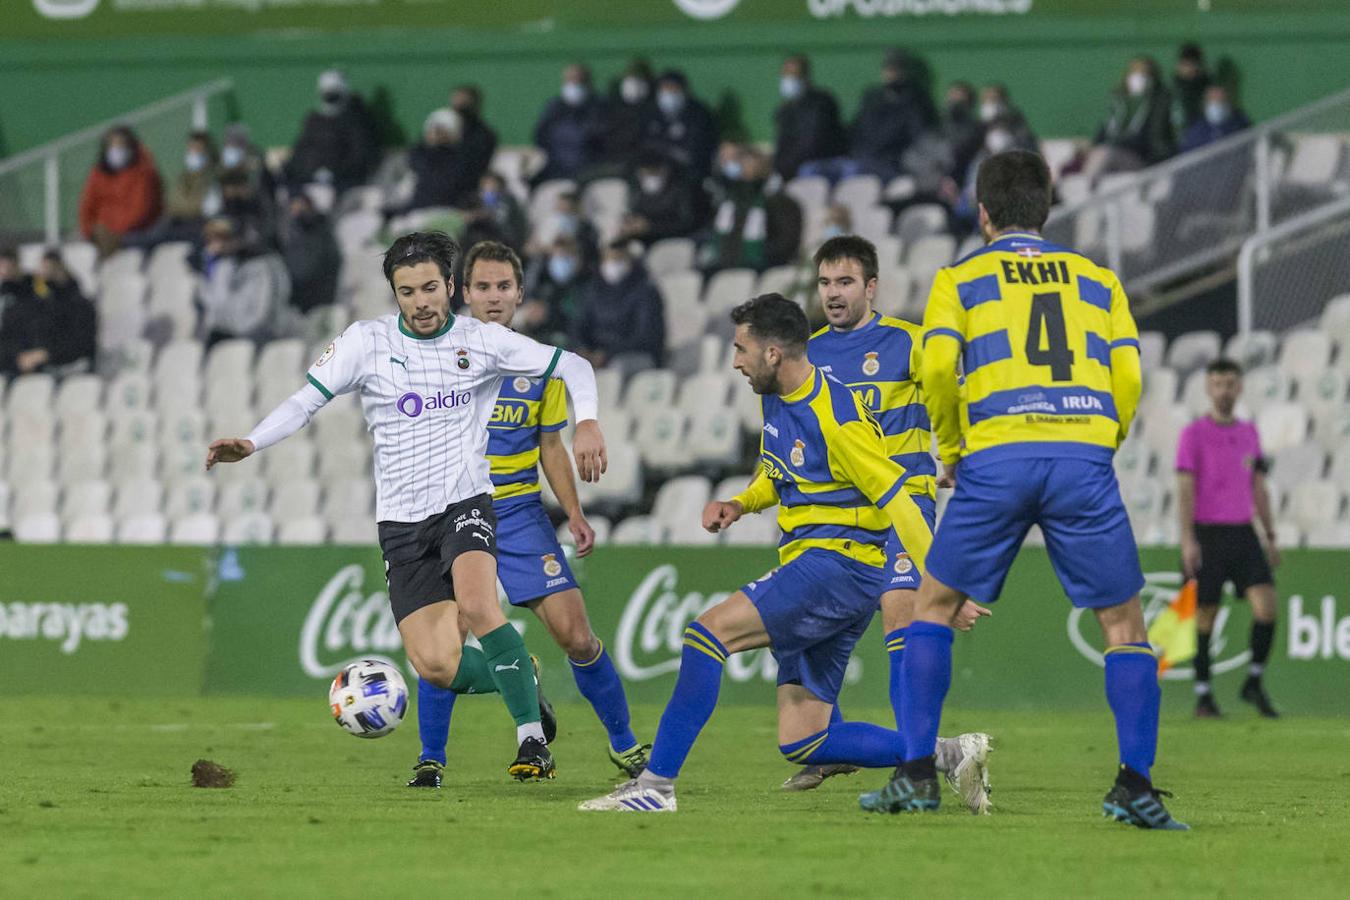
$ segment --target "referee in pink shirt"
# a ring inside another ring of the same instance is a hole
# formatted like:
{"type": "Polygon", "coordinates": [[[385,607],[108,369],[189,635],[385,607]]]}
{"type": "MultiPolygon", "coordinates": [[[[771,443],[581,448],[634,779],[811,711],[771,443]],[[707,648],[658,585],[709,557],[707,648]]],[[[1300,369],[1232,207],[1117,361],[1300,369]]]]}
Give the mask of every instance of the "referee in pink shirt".
{"type": "Polygon", "coordinates": [[[1242,368],[1232,360],[1217,359],[1206,368],[1206,386],[1211,412],[1188,425],[1180,436],[1176,461],[1182,561],[1186,576],[1197,580],[1197,650],[1194,662],[1197,717],[1213,718],[1222,715],[1213,697],[1210,682],[1210,644],[1225,582],[1232,581],[1236,595],[1247,598],[1252,610],[1249,673],[1239,696],[1268,718],[1278,717],[1263,688],[1262,675],[1273,644],[1277,605],[1272,569],[1280,563],[1265,478],[1267,466],[1261,452],[1258,433],[1252,422],[1235,419],[1234,410],[1242,389],[1242,368]],[[1265,538],[1264,547],[1253,526],[1254,512],[1265,538]]]}

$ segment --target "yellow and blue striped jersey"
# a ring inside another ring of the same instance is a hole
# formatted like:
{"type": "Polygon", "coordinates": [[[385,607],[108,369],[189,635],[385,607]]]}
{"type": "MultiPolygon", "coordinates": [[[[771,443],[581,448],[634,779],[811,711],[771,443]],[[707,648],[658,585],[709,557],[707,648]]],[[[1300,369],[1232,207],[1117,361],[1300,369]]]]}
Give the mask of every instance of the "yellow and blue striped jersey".
{"type": "Polygon", "coordinates": [[[815,368],[801,387],[786,396],[766,395],[762,398],[763,418],[760,471],[746,490],[735,498],[748,513],[779,505],[778,523],[783,533],[778,547],[783,565],[810,549],[824,549],[878,568],[885,564],[885,544],[892,526],[915,562],[922,566],[932,538],[928,526],[911,495],[902,489],[908,474],[889,457],[881,429],[860,398],[841,383],[815,368]]]}
{"type": "Polygon", "coordinates": [[[912,494],[936,498],[936,467],[931,452],[932,441],[929,414],[920,391],[919,377],[922,328],[915,324],[874,312],[868,321],[855,330],[843,332],[825,326],[812,335],[808,345],[808,354],[812,363],[859,394],[884,432],[888,455],[910,474],[904,488],[912,494]]]}
{"type": "Polygon", "coordinates": [[[488,426],[489,436],[486,454],[489,460],[494,502],[540,493],[538,469],[541,433],[561,430],[567,423],[566,393],[564,383],[558,379],[544,380],[520,376],[504,380],[488,426]]]}
{"type": "Polygon", "coordinates": [[[1117,275],[1077,253],[1032,234],[1009,234],[937,273],[925,313],[921,376],[941,459],[948,464],[963,456],[995,450],[1003,457],[1071,456],[1109,459],[1127,432],[1136,410],[1141,389],[1138,332],[1117,275]],[[964,372],[964,387],[958,387],[957,360],[964,372]]]}

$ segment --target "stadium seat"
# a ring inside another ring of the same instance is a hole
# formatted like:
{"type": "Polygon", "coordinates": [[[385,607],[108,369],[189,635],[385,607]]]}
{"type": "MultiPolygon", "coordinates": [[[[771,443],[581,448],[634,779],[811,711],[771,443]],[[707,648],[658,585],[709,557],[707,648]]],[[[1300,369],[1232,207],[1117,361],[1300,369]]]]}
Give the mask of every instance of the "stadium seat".
{"type": "Polygon", "coordinates": [[[1185,376],[1197,369],[1201,369],[1220,355],[1220,335],[1214,331],[1193,331],[1181,335],[1173,340],[1167,354],[1167,364],[1185,376]]]}
{"type": "Polygon", "coordinates": [[[223,526],[220,537],[221,543],[231,546],[240,545],[265,545],[273,542],[275,527],[271,517],[261,512],[248,512],[236,517],[222,516],[223,526]]]}
{"type": "Polygon", "coordinates": [[[1311,548],[1326,549],[1350,549],[1350,522],[1342,521],[1334,524],[1313,530],[1307,536],[1306,545],[1311,548]]]}
{"type": "Polygon", "coordinates": [[[1263,452],[1270,454],[1284,448],[1302,443],[1308,435],[1309,418],[1307,412],[1301,405],[1288,402],[1276,402],[1267,405],[1256,415],[1256,424],[1260,437],[1263,452]]]}
{"type": "Polygon", "coordinates": [[[6,396],[6,407],[7,417],[49,417],[54,403],[55,387],[55,379],[49,374],[30,374],[21,376],[11,381],[6,396]]]}
{"type": "Polygon", "coordinates": [[[105,513],[96,513],[77,516],[69,521],[65,530],[65,542],[78,544],[106,544],[112,542],[115,529],[113,519],[105,513]]]}
{"type": "Polygon", "coordinates": [[[128,517],[118,522],[117,539],[119,543],[140,545],[161,544],[165,542],[167,531],[167,523],[161,514],[145,514],[128,517]]]}
{"type": "Polygon", "coordinates": [[[374,489],[372,481],[368,477],[364,479],[349,479],[327,484],[322,505],[324,519],[335,529],[343,522],[357,519],[370,520],[374,505],[374,489]]]}
{"type": "Polygon", "coordinates": [[[308,479],[314,474],[316,453],[315,446],[302,431],[258,454],[265,478],[275,487],[289,480],[299,478],[308,479]]]}
{"type": "Polygon", "coordinates": [[[1332,450],[1330,463],[1327,473],[1327,478],[1344,490],[1350,492],[1350,444],[1343,444],[1332,450]]]}
{"type": "Polygon", "coordinates": [[[1257,412],[1271,403],[1287,401],[1291,393],[1291,381],[1285,371],[1279,367],[1271,365],[1263,365],[1249,371],[1244,378],[1242,402],[1251,412],[1257,412]]]}
{"type": "Polygon", "coordinates": [[[668,348],[678,348],[695,342],[703,335],[707,328],[709,313],[708,308],[700,303],[683,301],[674,303],[664,302],[663,307],[665,330],[665,343],[668,348]]]}
{"type": "MultiPolygon", "coordinates": [[[[599,546],[608,542],[612,531],[612,523],[608,517],[599,515],[595,516],[586,516],[595,536],[595,545],[599,546]]],[[[564,520],[556,530],[555,535],[560,544],[565,548],[576,547],[568,523],[564,520]]]]}
{"type": "Polygon", "coordinates": [[[197,381],[202,364],[204,352],[202,343],[195,340],[183,339],[172,341],[164,346],[157,357],[152,368],[152,381],[157,385],[180,381],[187,378],[197,381]]]}
{"type": "Polygon", "coordinates": [[[1151,477],[1154,465],[1155,453],[1144,441],[1132,436],[1121,444],[1114,457],[1114,468],[1122,485],[1141,479],[1151,477]]]}
{"type": "Polygon", "coordinates": [[[623,374],[618,368],[608,367],[596,370],[595,374],[600,407],[604,409],[616,409],[621,405],[623,382],[623,374]]]}
{"type": "Polygon", "coordinates": [[[1140,403],[1141,409],[1148,411],[1171,407],[1176,401],[1178,377],[1174,370],[1161,365],[1155,368],[1143,367],[1143,392],[1140,403]]]}
{"type": "Polygon", "coordinates": [[[948,212],[945,206],[933,203],[910,205],[900,213],[893,228],[903,250],[908,251],[919,239],[932,235],[939,235],[946,232],[948,225],[948,212]]]}
{"type": "Polygon", "coordinates": [[[1342,405],[1320,412],[1316,420],[1316,426],[1313,437],[1324,450],[1333,451],[1338,447],[1350,442],[1350,406],[1342,405]]]}
{"type": "Polygon", "coordinates": [[[145,477],[130,479],[119,482],[116,486],[116,495],[111,510],[114,516],[120,519],[160,512],[163,505],[164,493],[164,486],[158,479],[145,477]]]}
{"type": "Polygon", "coordinates": [[[213,511],[215,505],[216,485],[208,476],[199,474],[173,481],[168,485],[163,502],[163,511],[169,517],[177,519],[193,514],[213,511]]]}
{"type": "Polygon", "coordinates": [[[680,384],[675,406],[687,415],[692,415],[699,410],[711,408],[718,409],[727,405],[730,385],[730,380],[727,373],[717,372],[704,372],[683,380],[680,384]]]}
{"type": "Polygon", "coordinates": [[[359,402],[354,395],[349,395],[330,402],[314,416],[308,428],[313,429],[312,435],[315,442],[321,444],[343,443],[358,440],[368,441],[364,419],[359,402]]]}
{"type": "Polygon", "coordinates": [[[198,314],[195,302],[197,284],[194,276],[185,268],[166,272],[152,280],[145,312],[150,333],[180,340],[191,338],[196,329],[198,314]]]}
{"type": "Polygon", "coordinates": [[[110,454],[108,479],[117,484],[133,479],[154,477],[158,474],[159,452],[155,443],[128,442],[114,445],[110,454]]]}
{"type": "Polygon", "coordinates": [[[719,320],[723,320],[731,310],[753,297],[757,275],[752,269],[733,268],[720,271],[710,277],[705,293],[705,301],[710,319],[716,324],[719,320]]]}
{"type": "Polygon", "coordinates": [[[54,407],[57,418],[63,420],[99,413],[102,404],[103,382],[97,375],[84,374],[70,375],[63,379],[55,395],[54,407]]]}
{"type": "Polygon", "coordinates": [[[222,485],[219,490],[216,513],[223,519],[227,520],[251,513],[260,513],[268,508],[269,489],[267,483],[260,478],[253,477],[240,480],[222,485]]]}
{"type": "Polygon", "coordinates": [[[1298,138],[1285,174],[1286,183],[1301,187],[1325,187],[1339,171],[1342,155],[1342,145],[1340,136],[1331,134],[1305,134],[1298,138]]]}
{"type": "Polygon", "coordinates": [[[747,487],[754,477],[754,472],[727,476],[715,484],[711,492],[710,499],[727,501],[747,487]]]}
{"type": "Polygon", "coordinates": [[[587,508],[594,504],[610,508],[637,503],[642,498],[643,484],[643,468],[639,450],[631,443],[613,443],[608,446],[608,466],[606,474],[599,482],[594,484],[579,482],[578,489],[583,505],[587,508]]]}
{"type": "Polygon", "coordinates": [[[698,463],[717,468],[736,467],[742,456],[742,432],[737,412],[732,408],[716,408],[710,407],[696,411],[691,415],[686,443],[698,463]]]}
{"type": "Polygon", "coordinates": [[[132,275],[140,276],[145,264],[144,251],[138,248],[126,247],[117,250],[100,262],[98,271],[100,280],[105,288],[109,278],[117,278],[132,275]]]}
{"type": "Polygon", "coordinates": [[[207,356],[205,366],[205,380],[208,387],[214,383],[244,382],[251,383],[251,379],[255,353],[255,347],[253,341],[242,339],[232,339],[222,341],[214,345],[207,356]]]}
{"type": "Polygon", "coordinates": [[[12,434],[6,463],[7,469],[5,476],[11,484],[19,484],[28,479],[47,479],[55,476],[57,454],[55,446],[48,438],[40,441],[28,440],[19,433],[17,441],[12,434]]]}
{"type": "Polygon", "coordinates": [[[60,249],[64,263],[71,273],[80,283],[86,296],[93,296],[97,293],[98,279],[96,274],[98,253],[97,249],[92,243],[85,241],[65,242],[60,249]]]}
{"type": "Polygon", "coordinates": [[[902,318],[911,317],[914,297],[914,279],[909,270],[898,264],[889,264],[882,266],[879,274],[875,308],[884,315],[902,318]]]}
{"type": "Polygon", "coordinates": [[[1279,341],[1276,335],[1270,331],[1257,330],[1252,332],[1235,334],[1227,342],[1223,351],[1223,356],[1240,364],[1246,370],[1275,363],[1277,357],[1279,341]]]}
{"type": "Polygon", "coordinates": [[[722,538],[722,534],[709,532],[702,527],[701,519],[686,518],[666,523],[666,544],[692,546],[701,546],[718,544],[722,538]]]}
{"type": "Polygon", "coordinates": [[[680,519],[699,518],[709,499],[712,486],[709,479],[701,475],[686,475],[666,480],[658,490],[650,514],[667,526],[680,519]]]}
{"type": "Polygon", "coordinates": [[[649,272],[657,278],[690,270],[694,267],[696,244],[691,238],[674,237],[656,241],[648,249],[643,261],[649,272]]]}
{"type": "Polygon", "coordinates": [[[693,460],[688,452],[683,438],[686,427],[686,416],[682,411],[666,407],[649,409],[638,420],[634,440],[639,450],[644,466],[659,472],[672,472],[689,466],[693,460]]]}
{"type": "Polygon", "coordinates": [[[107,444],[101,441],[78,444],[74,446],[65,447],[58,455],[56,474],[58,481],[64,484],[70,484],[91,479],[103,478],[107,465],[107,444]]]}
{"type": "Polygon", "coordinates": [[[1344,497],[1342,490],[1333,482],[1319,478],[1301,481],[1291,489],[1288,505],[1289,518],[1305,532],[1311,533],[1334,524],[1340,520],[1344,497]]]}
{"type": "Polygon", "coordinates": [[[1340,370],[1335,368],[1325,370],[1310,380],[1302,379],[1295,384],[1296,398],[1307,407],[1316,419],[1330,411],[1345,404],[1347,395],[1347,375],[1340,370]]]}
{"type": "Polygon", "coordinates": [[[269,510],[275,520],[280,521],[317,515],[320,491],[318,482],[308,478],[294,476],[289,479],[273,482],[272,498],[269,510]]]}
{"type": "Polygon", "coordinates": [[[830,183],[826,178],[819,176],[801,176],[792,179],[786,183],[783,190],[801,206],[804,216],[810,211],[823,209],[827,206],[830,190],[830,183]]]}
{"type": "Polygon", "coordinates": [[[834,188],[832,203],[847,206],[856,212],[874,205],[881,199],[882,186],[881,179],[874,175],[862,174],[848,177],[839,182],[834,188]]]}
{"type": "Polygon", "coordinates": [[[65,486],[60,505],[60,512],[63,519],[70,523],[75,517],[94,515],[105,515],[109,512],[111,504],[112,488],[107,482],[100,479],[93,479],[87,481],[69,484],[65,486]]]}
{"type": "Polygon", "coordinates": [[[1278,546],[1286,548],[1299,548],[1306,545],[1306,537],[1305,533],[1296,522],[1285,520],[1280,520],[1275,523],[1276,542],[1278,546]]]}
{"type": "Polygon", "coordinates": [[[1333,347],[1330,337],[1325,332],[1314,330],[1296,330],[1285,335],[1279,354],[1279,365],[1282,370],[1293,378],[1299,380],[1315,378],[1329,367],[1333,347]]]}
{"type": "Polygon", "coordinates": [[[1190,372],[1185,381],[1181,396],[1181,405],[1191,416],[1200,416],[1208,412],[1210,405],[1206,387],[1207,381],[1207,375],[1203,369],[1195,369],[1190,372]]]}
{"type": "Polygon", "coordinates": [[[610,542],[615,545],[658,545],[664,543],[665,534],[663,526],[652,517],[644,515],[629,516],[616,525],[611,534],[610,542]]]}
{"type": "Polygon", "coordinates": [[[276,539],[277,544],[285,546],[315,546],[323,544],[327,538],[328,528],[323,519],[317,516],[308,516],[281,521],[277,530],[276,539]]]}
{"type": "Polygon", "coordinates": [[[1312,443],[1301,443],[1296,445],[1284,447],[1274,452],[1266,451],[1271,458],[1270,480],[1288,491],[1301,481],[1321,477],[1325,464],[1325,453],[1321,447],[1312,443]]]}
{"type": "Polygon", "coordinates": [[[1321,314],[1318,327],[1330,336],[1341,348],[1338,361],[1343,369],[1350,363],[1350,330],[1350,293],[1343,293],[1328,301],[1321,314]]]}
{"type": "Polygon", "coordinates": [[[930,281],[939,269],[950,264],[955,254],[955,240],[948,234],[934,234],[920,238],[908,246],[905,261],[907,267],[921,284],[930,281]]]}
{"type": "Polygon", "coordinates": [[[1147,374],[1156,370],[1164,365],[1166,338],[1163,333],[1155,331],[1146,331],[1139,334],[1141,369],[1147,374]]]}
{"type": "Polygon", "coordinates": [[[763,426],[762,398],[752,390],[747,383],[733,384],[732,402],[742,426],[742,430],[748,434],[758,435],[763,426]]]}
{"type": "Polygon", "coordinates": [[[371,447],[367,441],[348,440],[342,443],[332,444],[321,442],[317,445],[319,460],[318,474],[321,481],[329,484],[334,480],[353,478],[369,479],[372,473],[371,462],[371,447]]]}
{"type": "Polygon", "coordinates": [[[150,379],[145,374],[133,372],[123,372],[114,377],[108,385],[104,401],[109,416],[115,420],[127,412],[151,410],[152,395],[150,379]]]}
{"type": "Polygon", "coordinates": [[[675,373],[666,369],[649,369],[637,373],[629,378],[624,397],[624,408],[633,413],[639,413],[671,406],[674,401],[677,384],[675,373]]]}
{"type": "Polygon", "coordinates": [[[767,510],[761,513],[744,515],[725,532],[723,542],[729,545],[744,546],[773,546],[777,544],[781,535],[777,523],[776,510],[767,510]]]}
{"type": "Polygon", "coordinates": [[[145,263],[145,275],[153,286],[156,280],[176,272],[189,270],[188,259],[193,249],[192,243],[187,241],[177,241],[158,244],[149,255],[145,263]]]}
{"type": "Polygon", "coordinates": [[[1151,522],[1160,519],[1165,512],[1166,491],[1158,480],[1145,479],[1122,485],[1122,496],[1132,521],[1151,522]]]}
{"type": "Polygon", "coordinates": [[[110,426],[107,418],[95,408],[81,415],[67,417],[59,423],[58,442],[62,454],[85,448],[91,444],[103,445],[108,437],[110,426]]]}
{"type": "Polygon", "coordinates": [[[328,520],[331,527],[330,541],[334,544],[360,546],[378,546],[378,534],[376,524],[368,512],[367,513],[358,518],[349,518],[338,521],[328,520]]]}
{"type": "Polygon", "coordinates": [[[208,513],[194,513],[173,519],[169,530],[168,541],[172,545],[195,546],[212,546],[218,542],[220,535],[220,522],[217,517],[208,513]]]}
{"type": "Polygon", "coordinates": [[[801,274],[795,265],[784,265],[767,269],[759,275],[753,294],[757,296],[768,293],[777,293],[790,298],[794,295],[801,274]]]}
{"type": "Polygon", "coordinates": [[[558,198],[561,194],[576,192],[576,182],[563,179],[551,179],[536,186],[530,195],[527,212],[528,221],[532,224],[531,240],[548,246],[556,236],[552,228],[552,215],[556,208],[558,198]]]}
{"type": "Polygon", "coordinates": [[[20,516],[16,514],[14,519],[13,532],[15,540],[21,543],[49,544],[61,542],[61,522],[54,513],[34,513],[20,516]]]}

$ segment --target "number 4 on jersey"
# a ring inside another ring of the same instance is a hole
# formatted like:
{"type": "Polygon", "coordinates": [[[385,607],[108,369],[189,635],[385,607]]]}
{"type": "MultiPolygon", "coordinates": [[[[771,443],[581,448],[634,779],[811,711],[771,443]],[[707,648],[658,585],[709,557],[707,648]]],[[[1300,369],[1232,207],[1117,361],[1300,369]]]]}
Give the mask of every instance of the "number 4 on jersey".
{"type": "Polygon", "coordinates": [[[1072,380],[1072,367],[1075,357],[1068,343],[1061,299],[1059,292],[1037,293],[1032,299],[1025,349],[1026,360],[1032,365],[1050,367],[1052,380],[1058,382],[1072,380]],[[1042,335],[1044,331],[1044,347],[1042,347],[1042,335]]]}

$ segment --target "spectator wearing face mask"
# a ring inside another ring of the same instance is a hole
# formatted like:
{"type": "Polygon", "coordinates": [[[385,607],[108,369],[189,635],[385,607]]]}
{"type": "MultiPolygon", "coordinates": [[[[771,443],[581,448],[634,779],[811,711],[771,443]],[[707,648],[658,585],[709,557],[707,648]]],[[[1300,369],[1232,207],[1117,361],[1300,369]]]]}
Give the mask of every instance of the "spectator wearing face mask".
{"type": "Polygon", "coordinates": [[[625,374],[664,364],[665,342],[663,298],[644,267],[630,256],[626,242],[616,241],[606,246],[601,259],[598,275],[588,281],[582,293],[581,305],[572,327],[571,344],[575,351],[586,357],[595,367],[618,366],[625,374]]]}
{"type": "Polygon", "coordinates": [[[535,126],[533,142],[547,154],[547,163],[534,178],[535,184],[552,179],[575,179],[603,159],[605,144],[605,130],[608,117],[605,101],[593,92],[590,69],[584,65],[573,63],[564,69],[560,94],[549,101],[535,126]]]}
{"type": "Polygon", "coordinates": [[[843,204],[833,204],[827,209],[820,237],[821,242],[853,233],[851,208],[843,204]]]}
{"type": "Polygon", "coordinates": [[[203,230],[202,272],[196,296],[202,313],[200,330],[208,348],[221,340],[245,337],[260,342],[269,339],[290,297],[291,286],[286,266],[280,255],[250,242],[237,224],[226,218],[208,220],[203,230]]]}
{"type": "Polygon", "coordinates": [[[626,240],[637,240],[648,246],[655,242],[666,238],[690,236],[700,228],[707,214],[706,196],[696,182],[659,155],[649,154],[640,160],[628,190],[628,210],[621,223],[619,238],[626,240]]]}
{"type": "Polygon", "coordinates": [[[981,88],[978,113],[981,124],[988,130],[996,121],[1009,132],[1012,139],[1012,148],[1038,152],[1039,144],[1036,136],[1028,124],[1025,115],[1012,101],[1007,87],[1001,83],[990,83],[981,88]]]}
{"type": "Polygon", "coordinates": [[[339,193],[367,181],[379,161],[379,148],[374,124],[362,98],[353,92],[341,70],[331,69],[320,74],[317,84],[318,99],[316,108],[307,114],[285,170],[288,182],[293,191],[306,184],[315,183],[331,186],[339,193]]]}
{"type": "Polygon", "coordinates": [[[48,251],[44,255],[36,278],[19,274],[17,257],[10,251],[0,251],[0,372],[13,375],[47,372],[61,374],[92,369],[96,349],[97,315],[93,303],[85,297],[57,251],[48,251]]]}
{"type": "Polygon", "coordinates": [[[573,240],[581,257],[583,268],[593,269],[597,259],[598,236],[594,227],[582,214],[580,196],[574,192],[568,191],[559,194],[556,199],[554,210],[536,229],[533,240],[527,248],[527,256],[532,259],[549,253],[556,238],[563,237],[573,240]]]}
{"type": "Polygon", "coordinates": [[[108,256],[121,246],[125,237],[151,228],[159,219],[163,204],[161,180],[152,155],[131,130],[124,126],[115,126],[106,133],[101,141],[98,158],[85,183],[79,205],[79,226],[81,233],[98,247],[100,258],[108,256]]]}
{"type": "Polygon", "coordinates": [[[581,307],[583,290],[592,270],[588,268],[575,238],[564,234],[554,239],[547,252],[532,259],[526,268],[524,296],[525,300],[513,323],[521,331],[541,341],[557,345],[564,344],[581,307]]]}
{"type": "Polygon", "coordinates": [[[343,258],[329,218],[316,210],[309,196],[302,191],[290,198],[289,215],[280,237],[282,254],[291,285],[290,304],[302,313],[321,306],[332,305],[336,300],[339,274],[343,258]]]}
{"type": "Polygon", "coordinates": [[[718,131],[715,119],[709,107],[690,92],[686,76],[680,70],[668,70],[657,80],[656,111],[648,120],[644,141],[644,147],[660,153],[699,180],[708,176],[718,141],[718,131]]]}
{"type": "Polygon", "coordinates": [[[469,185],[476,186],[487,172],[498,145],[498,137],[495,131],[488,126],[482,117],[482,91],[476,84],[458,86],[451,92],[450,107],[458,116],[461,124],[460,151],[463,161],[464,177],[469,185]]]}
{"type": "Polygon", "coordinates": [[[1202,117],[1187,128],[1182,138],[1179,151],[1184,153],[1217,141],[1250,127],[1250,121],[1243,111],[1234,105],[1228,87],[1212,83],[1205,91],[1202,117]]]}
{"type": "Polygon", "coordinates": [[[784,192],[767,190],[772,165],[766,155],[753,147],[742,148],[739,160],[740,178],[727,184],[727,197],[722,200],[715,213],[710,236],[700,249],[699,266],[709,273],[728,268],[740,267],[760,270],[795,262],[801,241],[802,214],[797,202],[784,192]]]}
{"type": "Polygon", "coordinates": [[[774,169],[785,181],[795,177],[804,163],[838,157],[847,153],[846,135],[840,120],[838,105],[833,95],[812,84],[809,59],[803,55],[792,55],[784,61],[780,72],[779,93],[782,100],[774,115],[776,136],[774,155],[774,169]]]}
{"type": "Polygon", "coordinates": [[[1182,133],[1204,118],[1204,108],[1206,101],[1206,90],[1213,83],[1202,49],[1197,43],[1187,43],[1180,46],[1173,74],[1173,88],[1175,97],[1174,124],[1177,130],[1182,133]]]}
{"type": "Polygon", "coordinates": [[[959,81],[948,84],[940,123],[913,144],[903,157],[902,168],[915,179],[916,193],[926,196],[940,194],[945,180],[962,178],[970,161],[982,145],[985,128],[978,115],[974,88],[968,82],[959,81]]]}
{"type": "Polygon", "coordinates": [[[507,245],[519,253],[524,249],[527,232],[527,223],[525,214],[520,204],[508,188],[504,179],[495,173],[489,171],[480,180],[476,202],[465,214],[466,230],[461,245],[470,247],[479,242],[493,241],[507,245]]]}
{"type": "Polygon", "coordinates": [[[615,172],[625,173],[631,170],[643,141],[645,126],[658,114],[655,102],[655,78],[648,62],[639,58],[631,61],[613,85],[607,111],[607,122],[605,138],[605,158],[615,172]]]}
{"type": "Polygon", "coordinates": [[[1024,150],[1035,152],[1035,145],[1027,146],[1023,141],[1034,140],[1024,128],[1019,129],[1019,120],[1006,116],[999,116],[986,123],[983,143],[969,163],[960,182],[953,180],[945,185],[944,195],[951,208],[952,222],[959,231],[972,231],[978,226],[978,205],[975,192],[977,176],[980,166],[990,157],[1012,150],[1024,150]]]}
{"type": "Polygon", "coordinates": [[[1170,157],[1175,152],[1175,140],[1170,116],[1171,95],[1161,80],[1157,64],[1152,58],[1140,56],[1132,60],[1112,96],[1111,107],[1107,118],[1099,128],[1082,170],[1094,186],[1102,175],[1114,172],[1132,171],[1158,163],[1170,157]]]}
{"type": "Polygon", "coordinates": [[[408,165],[414,177],[414,186],[410,202],[403,211],[440,207],[458,207],[470,201],[479,179],[474,177],[462,145],[463,127],[461,117],[451,109],[443,108],[434,111],[425,119],[422,140],[408,151],[408,165]]]}
{"type": "Polygon", "coordinates": [[[194,131],[188,135],[181,172],[170,186],[162,218],[149,230],[124,236],[123,245],[137,246],[148,250],[163,242],[178,241],[194,242],[199,238],[206,216],[204,210],[209,197],[217,196],[218,158],[213,140],[207,131],[194,131]]]}

